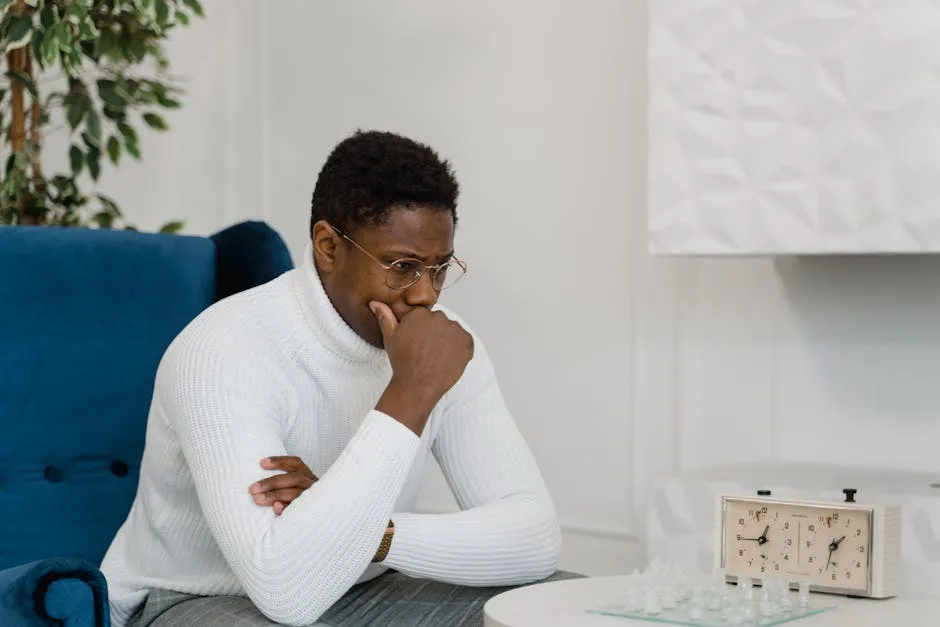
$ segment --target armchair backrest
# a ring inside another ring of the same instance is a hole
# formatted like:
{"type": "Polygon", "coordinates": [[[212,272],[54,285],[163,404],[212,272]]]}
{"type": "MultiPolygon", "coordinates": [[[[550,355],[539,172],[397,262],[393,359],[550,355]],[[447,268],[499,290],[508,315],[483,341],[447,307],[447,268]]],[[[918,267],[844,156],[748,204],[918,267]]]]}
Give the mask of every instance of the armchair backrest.
{"type": "Polygon", "coordinates": [[[79,557],[98,564],[126,516],[134,497],[155,371],[165,349],[182,328],[218,298],[271,280],[293,265],[282,239],[263,223],[251,222],[234,226],[210,238],[133,232],[43,227],[0,227],[0,569],[48,557],[79,557]]]}

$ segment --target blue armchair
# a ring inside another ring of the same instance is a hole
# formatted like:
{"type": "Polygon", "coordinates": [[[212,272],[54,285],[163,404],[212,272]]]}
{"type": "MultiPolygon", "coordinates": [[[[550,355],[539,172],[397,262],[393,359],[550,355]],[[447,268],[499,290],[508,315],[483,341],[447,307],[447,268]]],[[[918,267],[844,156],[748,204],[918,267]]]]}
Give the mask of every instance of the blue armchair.
{"type": "Polygon", "coordinates": [[[71,627],[108,627],[107,584],[97,567],[114,535],[126,517],[135,494],[154,376],[165,347],[188,322],[216,300],[271,280],[293,266],[281,236],[262,222],[245,222],[208,237],[45,227],[0,227],[0,626],[9,627],[64,625],[71,627]]]}

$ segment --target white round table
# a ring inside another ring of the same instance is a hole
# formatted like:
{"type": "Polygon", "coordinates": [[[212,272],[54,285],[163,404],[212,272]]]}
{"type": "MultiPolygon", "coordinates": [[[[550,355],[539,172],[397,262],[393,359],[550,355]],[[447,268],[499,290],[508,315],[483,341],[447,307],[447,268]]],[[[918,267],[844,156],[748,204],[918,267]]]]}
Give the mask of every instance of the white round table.
{"type": "MultiPolygon", "coordinates": [[[[484,627],[540,627],[544,626],[577,627],[656,626],[654,622],[591,614],[586,610],[618,601],[626,587],[627,577],[597,577],[550,582],[517,588],[494,597],[485,604],[484,627]]],[[[901,597],[885,600],[853,599],[832,595],[818,595],[822,604],[838,606],[836,610],[787,623],[795,627],[927,627],[940,624],[940,599],[918,599],[901,597]]]]}

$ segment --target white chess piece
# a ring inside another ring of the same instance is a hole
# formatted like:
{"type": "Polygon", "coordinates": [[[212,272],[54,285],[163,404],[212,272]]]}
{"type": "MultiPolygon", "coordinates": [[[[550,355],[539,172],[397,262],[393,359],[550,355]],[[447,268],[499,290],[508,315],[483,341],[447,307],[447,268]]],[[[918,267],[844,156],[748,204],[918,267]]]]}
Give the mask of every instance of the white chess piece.
{"type": "Polygon", "coordinates": [[[678,604],[674,590],[667,586],[663,590],[661,596],[661,604],[662,608],[668,610],[675,609],[678,604]]]}
{"type": "Polygon", "coordinates": [[[799,607],[804,609],[809,607],[811,599],[810,598],[810,583],[807,581],[799,581],[799,594],[798,601],[799,607]]]}
{"type": "Polygon", "coordinates": [[[663,609],[660,600],[658,592],[655,588],[652,588],[647,591],[644,604],[644,612],[648,615],[657,615],[661,613],[663,609]]]}

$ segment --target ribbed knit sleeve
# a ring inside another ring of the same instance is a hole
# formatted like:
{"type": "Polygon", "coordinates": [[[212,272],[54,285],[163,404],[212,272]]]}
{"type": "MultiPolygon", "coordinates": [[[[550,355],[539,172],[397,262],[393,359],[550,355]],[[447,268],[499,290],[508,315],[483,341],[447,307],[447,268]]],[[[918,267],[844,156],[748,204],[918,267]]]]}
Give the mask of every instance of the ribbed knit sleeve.
{"type": "Polygon", "coordinates": [[[253,603],[271,620],[286,625],[311,625],[354,584],[372,560],[418,448],[419,439],[401,424],[376,410],[369,413],[347,446],[320,480],[293,502],[281,516],[275,516],[271,508],[254,504],[248,487],[264,475],[258,464],[263,457],[287,454],[282,433],[290,393],[289,386],[277,387],[277,368],[236,336],[221,341],[219,332],[211,342],[191,337],[169,349],[158,376],[156,400],[167,404],[165,415],[172,417],[205,520],[229,566],[253,603]]]}
{"type": "Polygon", "coordinates": [[[547,577],[555,571],[561,547],[560,529],[554,507],[532,454],[507,409],[486,351],[477,339],[474,356],[460,382],[447,397],[432,449],[462,512],[437,515],[406,513],[393,515],[395,534],[385,564],[410,576],[425,577],[461,585],[479,586],[524,584],[547,577]]]}

